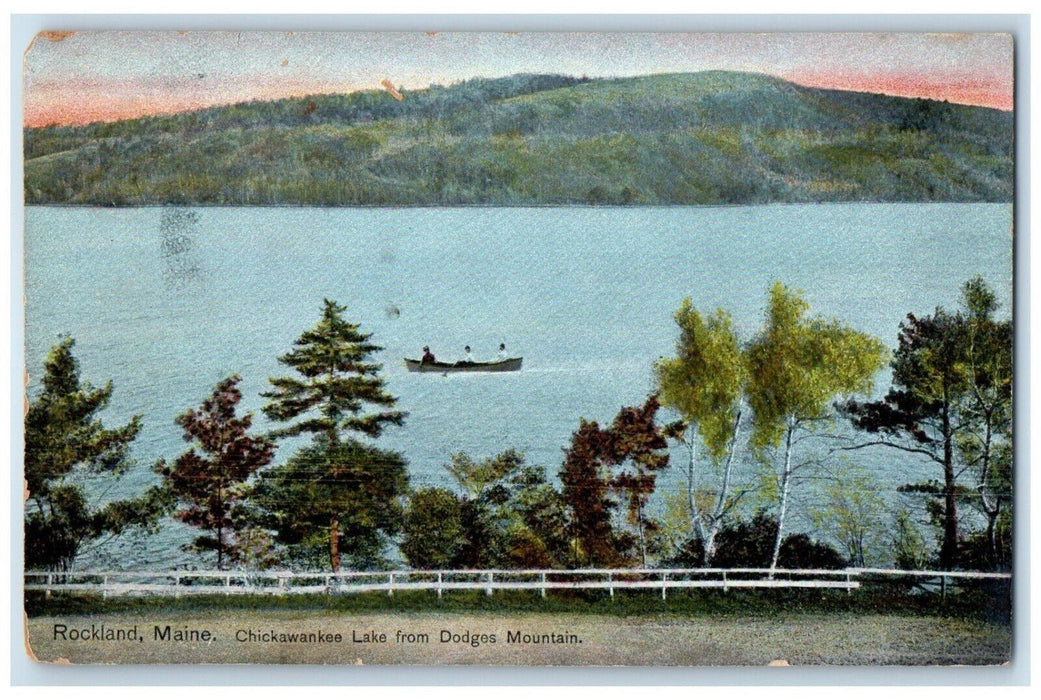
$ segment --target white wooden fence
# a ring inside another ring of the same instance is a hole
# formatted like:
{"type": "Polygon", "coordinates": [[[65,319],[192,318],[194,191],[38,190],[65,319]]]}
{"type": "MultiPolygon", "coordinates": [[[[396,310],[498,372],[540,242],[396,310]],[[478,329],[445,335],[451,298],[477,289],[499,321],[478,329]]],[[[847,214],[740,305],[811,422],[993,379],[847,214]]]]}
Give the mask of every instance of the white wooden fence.
{"type": "Polygon", "coordinates": [[[392,571],[344,571],[337,573],[273,571],[175,571],[153,572],[140,571],[26,572],[24,589],[28,591],[59,592],[88,592],[105,596],[235,594],[346,594],[366,592],[430,591],[441,597],[445,591],[482,590],[489,596],[496,590],[538,590],[544,598],[549,590],[606,589],[612,598],[616,590],[647,589],[659,591],[664,600],[669,589],[715,588],[723,590],[757,588],[799,588],[852,590],[859,588],[865,579],[912,579],[945,594],[949,586],[961,580],[974,579],[1009,580],[1012,574],[951,571],[910,571],[870,568],[775,570],[755,568],[700,569],[579,569],[392,571]]]}

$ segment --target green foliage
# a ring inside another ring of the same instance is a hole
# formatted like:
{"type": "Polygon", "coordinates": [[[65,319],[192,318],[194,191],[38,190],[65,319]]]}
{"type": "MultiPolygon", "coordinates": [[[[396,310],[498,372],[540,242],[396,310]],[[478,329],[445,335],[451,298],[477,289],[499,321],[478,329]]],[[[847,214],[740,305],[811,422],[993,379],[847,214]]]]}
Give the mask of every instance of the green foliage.
{"type": "Polygon", "coordinates": [[[235,532],[232,554],[235,560],[248,571],[263,571],[275,568],[283,562],[276,543],[268,531],[253,525],[247,525],[235,532]]]}
{"type": "Polygon", "coordinates": [[[837,397],[870,392],[875,375],[885,361],[886,351],[881,342],[832,320],[805,317],[809,307],[801,295],[778,282],[771,289],[765,329],[747,351],[750,370],[749,402],[753,410],[753,442],[757,447],[778,446],[789,428],[803,423],[817,421],[829,417],[832,403],[837,397]]]}
{"type": "Polygon", "coordinates": [[[308,552],[321,540],[328,542],[331,570],[340,570],[341,537],[346,539],[344,550],[359,566],[379,564],[388,537],[400,530],[402,510],[399,500],[409,490],[404,458],[398,453],[379,449],[355,437],[378,438],[387,425],[401,425],[406,414],[392,409],[397,400],[385,390],[380,366],[369,358],[382,348],[369,342],[371,335],[360,333],[358,325],[343,320],[344,307],[326,298],[318,325],[302,334],[291,351],[279,359],[297,375],[270,379],[274,390],[261,394],[270,400],[262,409],[270,419],[290,424],[273,434],[285,436],[313,434],[313,444],[299,451],[288,463],[265,472],[257,500],[269,514],[280,540],[308,552]]]}
{"type": "Polygon", "coordinates": [[[664,406],[675,409],[683,419],[680,423],[666,428],[666,436],[679,440],[688,451],[687,492],[688,532],[700,539],[711,557],[716,535],[724,517],[746,491],[733,495],[733,462],[738,446],[747,373],[746,359],[733,330],[730,316],[720,308],[714,317],[704,319],[686,298],[674,317],[681,331],[674,358],[659,360],[655,367],[658,393],[664,406]],[[703,477],[699,461],[699,442],[707,447],[718,481],[707,487],[700,483],[703,477]]]}
{"type": "Polygon", "coordinates": [[[409,487],[405,459],[398,453],[353,441],[331,443],[321,435],[310,445],[297,452],[286,463],[262,471],[252,499],[263,515],[262,523],[276,531],[279,542],[302,550],[306,561],[309,549],[328,546],[329,562],[335,572],[339,568],[341,554],[358,568],[378,567],[391,537],[401,530],[403,518],[402,500],[409,487]]]}
{"type": "MultiPolygon", "coordinates": [[[[710,566],[720,568],[766,568],[771,566],[772,554],[779,529],[777,519],[759,511],[752,519],[729,522],[718,533],[715,553],[709,562],[705,562],[703,543],[695,537],[688,541],[668,564],[676,566],[710,566]]],[[[837,551],[828,545],[814,540],[804,533],[786,535],[783,539],[777,564],[781,569],[833,569],[844,568],[847,564],[845,558],[837,551]]]]}
{"type": "Polygon", "coordinates": [[[893,563],[897,568],[905,570],[923,570],[929,566],[929,550],[922,535],[920,530],[906,510],[900,510],[894,518],[893,532],[890,542],[890,546],[893,553],[893,563]]]}
{"type": "MultiPolygon", "coordinates": [[[[217,552],[217,569],[224,568],[226,554],[235,552],[234,540],[241,524],[232,517],[236,506],[249,496],[247,482],[251,476],[270,462],[274,452],[274,442],[264,437],[252,437],[248,434],[252,421],[251,415],[236,417],[236,407],[242,396],[237,384],[242,379],[235,375],[220,382],[211,396],[204,401],[200,410],[190,409],[176,418],[176,423],[182,427],[184,439],[192,444],[191,449],[169,466],[161,461],[156,467],[182,507],[176,516],[189,525],[205,530],[208,534],[196,538],[194,545],[196,550],[217,552]]],[[[249,539],[254,545],[257,538],[255,534],[249,539]]]]}
{"type": "Polygon", "coordinates": [[[996,534],[998,518],[1012,505],[1011,431],[1012,427],[1013,330],[1011,320],[995,320],[996,298],[984,281],[977,277],[963,285],[963,311],[950,313],[939,307],[931,316],[919,317],[911,314],[901,323],[897,349],[892,360],[892,386],[883,400],[866,403],[849,402],[844,408],[856,427],[879,437],[874,443],[921,455],[942,467],[943,482],[930,492],[930,509],[942,522],[943,531],[940,556],[942,566],[954,566],[958,561],[959,539],[958,502],[963,501],[978,509],[987,519],[987,538],[991,544],[991,560],[995,566],[1002,555],[996,534]],[[972,490],[959,483],[959,476],[966,471],[975,478],[972,490]]]}
{"type": "Polygon", "coordinates": [[[110,381],[100,389],[80,380],[79,366],[71,351],[75,341],[66,337],[50,351],[45,362],[41,394],[29,405],[25,418],[25,448],[24,475],[28,495],[25,507],[25,569],[69,569],[83,546],[105,534],[117,535],[132,527],[153,528],[169,506],[169,496],[162,488],[151,487],[139,498],[111,502],[96,508],[89,501],[85,483],[101,479],[117,479],[133,465],[129,455],[130,447],[141,427],[141,417],[135,416],[122,428],[106,429],[99,416],[108,405],[113,389],[110,381]]]}
{"type": "Polygon", "coordinates": [[[765,327],[747,351],[749,371],[748,401],[753,411],[753,428],[751,442],[765,459],[766,448],[779,448],[783,442],[781,473],[777,515],[778,527],[771,567],[778,564],[795,468],[792,459],[796,441],[796,432],[831,418],[834,401],[844,396],[870,391],[875,374],[883,367],[886,351],[881,342],[832,320],[805,317],[809,306],[801,296],[778,282],[771,289],[765,327]]]}
{"type": "Polygon", "coordinates": [[[489,488],[518,471],[522,466],[523,458],[520,454],[512,450],[508,450],[491,458],[476,462],[466,453],[457,453],[452,455],[447,471],[468,498],[477,499],[489,488]]]}
{"type": "Polygon", "coordinates": [[[366,414],[365,410],[371,405],[388,408],[394,406],[397,400],[384,390],[384,381],[379,375],[382,365],[369,361],[370,356],[383,349],[368,342],[372,334],[360,334],[358,325],[345,321],[342,316],[345,307],[325,298],[320,322],[313,328],[304,332],[294,344],[294,349],[278,360],[300,375],[269,379],[274,389],[261,394],[269,400],[262,410],[270,419],[282,422],[296,421],[272,434],[279,436],[293,436],[305,433],[325,435],[331,442],[338,442],[344,433],[359,433],[372,438],[379,437],[386,425],[402,425],[405,414],[399,411],[385,410],[366,414]]]}
{"type": "Polygon", "coordinates": [[[26,203],[34,204],[80,204],[351,205],[696,204],[843,201],[1010,201],[1012,196],[1012,114],[996,110],[885,96],[805,88],[760,74],[711,72],[594,80],[542,75],[519,75],[493,80],[479,79],[407,92],[401,102],[382,90],[243,103],[182,114],[76,127],[24,129],[26,203]]]}
{"type": "Polygon", "coordinates": [[[655,367],[658,391],[662,405],[677,410],[685,422],[692,424],[715,461],[720,462],[725,457],[733,432],[733,427],[742,396],[747,370],[729,314],[719,309],[714,317],[706,319],[695,309],[688,297],[674,316],[681,333],[674,358],[660,360],[655,367]]]}
{"type": "Polygon", "coordinates": [[[886,505],[879,492],[879,482],[869,474],[859,471],[845,464],[842,474],[827,484],[823,491],[824,500],[823,506],[814,510],[811,514],[815,527],[834,537],[844,547],[846,559],[851,566],[862,567],[876,565],[885,525],[883,521],[886,505]]]}
{"type": "Polygon", "coordinates": [[[429,488],[416,491],[411,495],[405,515],[404,537],[400,545],[401,551],[410,566],[417,569],[445,569],[450,568],[463,544],[463,529],[460,504],[455,494],[445,489],[429,488]]]}
{"type": "Polygon", "coordinates": [[[561,494],[548,483],[543,466],[526,464],[523,455],[513,450],[508,450],[477,463],[466,454],[453,455],[449,470],[464,492],[459,505],[463,533],[461,544],[452,560],[452,566],[466,568],[553,568],[566,566],[569,556],[568,525],[566,507],[561,494]]]}

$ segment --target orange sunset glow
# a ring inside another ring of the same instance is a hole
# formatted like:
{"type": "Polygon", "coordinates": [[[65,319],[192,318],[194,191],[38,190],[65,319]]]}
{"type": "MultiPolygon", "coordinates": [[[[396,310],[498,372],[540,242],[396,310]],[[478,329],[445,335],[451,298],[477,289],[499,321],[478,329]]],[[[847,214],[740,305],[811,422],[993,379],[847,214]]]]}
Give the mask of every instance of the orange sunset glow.
{"type": "Polygon", "coordinates": [[[709,70],[735,70],[766,73],[810,87],[871,92],[1011,110],[1014,105],[1012,43],[1008,34],[749,34],[568,34],[420,33],[144,32],[60,32],[39,38],[27,52],[23,112],[24,126],[74,125],[188,111],[246,101],[379,89],[385,79],[406,90],[479,77],[495,77],[518,73],[562,73],[606,77],[709,70]]]}
{"type": "Polygon", "coordinates": [[[1006,110],[1012,110],[1014,105],[1012,86],[993,76],[969,76],[946,78],[894,73],[868,76],[844,73],[823,72],[788,75],[783,77],[805,86],[832,89],[876,93],[902,97],[923,98],[1006,110]]]}

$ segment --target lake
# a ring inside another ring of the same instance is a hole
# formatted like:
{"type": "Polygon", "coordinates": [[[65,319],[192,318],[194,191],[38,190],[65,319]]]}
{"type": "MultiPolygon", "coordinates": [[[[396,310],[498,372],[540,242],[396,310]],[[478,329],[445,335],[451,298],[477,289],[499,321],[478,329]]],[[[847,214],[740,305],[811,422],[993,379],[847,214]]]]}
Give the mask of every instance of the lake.
{"type": "MultiPolygon", "coordinates": [[[[813,313],[835,317],[895,347],[898,324],[907,313],[930,314],[936,306],[957,307],[962,282],[979,273],[992,286],[1008,314],[1012,292],[1012,204],[832,204],[733,207],[411,208],[27,208],[25,237],[26,355],[31,395],[37,390],[44,356],[62,333],[74,336],[83,379],[98,385],[111,378],[116,388],[104,421],[111,427],[141,413],[145,424],[133,450],[139,466],[118,487],[129,493],[154,480],[150,464],[186,450],[174,417],[201,402],[220,379],[234,372],[242,376],[243,408],[256,413],[258,429],[271,427],[259,412],[268,378],[287,373],[277,360],[318,319],[323,297],[347,305],[346,317],[374,336],[389,390],[409,414],[404,428],[389,430],[381,444],[405,452],[414,486],[452,485],[443,466],[455,451],[485,458],[512,446],[556,476],[564,448],[581,417],[608,423],[622,405],[641,404],[653,386],[653,361],[674,351],[677,334],[672,315],[686,296],[701,310],[728,309],[742,338],[750,339],[760,326],[770,284],[777,280],[804,291],[813,313]],[[525,359],[523,371],[511,374],[409,374],[401,361],[429,345],[439,359],[456,360],[469,344],[478,360],[493,357],[500,342],[525,359]]],[[[156,536],[131,539],[81,558],[80,566],[163,567],[199,561],[178,548],[190,533],[173,523],[156,536]]],[[[939,476],[901,455],[865,455],[888,489],[911,478],[939,476]]],[[[682,487],[679,468],[663,479],[661,491],[682,487]]],[[[277,459],[285,459],[293,444],[284,446],[277,459]]]]}

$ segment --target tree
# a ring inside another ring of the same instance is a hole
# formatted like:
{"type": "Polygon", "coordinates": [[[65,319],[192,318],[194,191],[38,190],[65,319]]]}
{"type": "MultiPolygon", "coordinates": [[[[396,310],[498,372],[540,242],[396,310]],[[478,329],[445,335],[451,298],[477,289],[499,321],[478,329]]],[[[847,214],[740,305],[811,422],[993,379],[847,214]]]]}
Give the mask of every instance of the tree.
{"type": "Polygon", "coordinates": [[[704,548],[706,566],[710,562],[715,549],[715,540],[724,518],[742,495],[731,496],[733,464],[742,422],[743,391],[747,376],[745,359],[733,330],[730,316],[720,309],[714,317],[705,318],[693,307],[690,299],[685,299],[674,317],[681,331],[674,358],[660,360],[655,367],[658,393],[663,405],[678,411],[683,421],[682,432],[672,431],[684,445],[688,452],[687,479],[687,505],[690,521],[690,536],[700,538],[704,548]],[[706,447],[710,464],[720,473],[718,488],[702,490],[698,448],[699,442],[706,447]]]}
{"type": "Polygon", "coordinates": [[[545,469],[541,466],[526,464],[523,454],[509,448],[500,454],[478,461],[463,453],[453,454],[448,470],[463,491],[459,505],[463,532],[461,544],[452,565],[464,568],[549,568],[564,565],[568,556],[567,513],[561,494],[546,481],[545,469]]]}
{"type": "Polygon", "coordinates": [[[477,500],[487,491],[518,471],[523,465],[524,458],[521,454],[513,450],[506,451],[489,459],[474,461],[467,453],[457,453],[452,455],[447,471],[469,500],[477,500]]]}
{"type": "Polygon", "coordinates": [[[851,469],[847,474],[838,476],[825,486],[823,507],[814,510],[811,515],[815,526],[835,536],[844,548],[849,565],[865,568],[871,558],[879,534],[883,529],[882,515],[885,511],[885,503],[880,495],[878,482],[868,474],[851,469]]]}
{"type": "Polygon", "coordinates": [[[969,393],[966,411],[971,427],[958,436],[958,449],[965,462],[974,473],[978,507],[987,519],[985,540],[989,548],[991,566],[1003,565],[1011,557],[998,533],[1002,517],[1009,514],[1012,503],[1012,431],[1013,329],[1011,320],[996,320],[993,315],[999,307],[994,294],[978,275],[962,286],[968,340],[966,347],[969,393]]]}
{"type": "Polygon", "coordinates": [[[895,515],[893,525],[893,534],[889,544],[891,550],[893,554],[893,563],[897,568],[906,570],[915,571],[926,568],[928,561],[928,551],[920,529],[906,510],[901,510],[895,515]]]}
{"type": "Polygon", "coordinates": [[[515,518],[506,559],[513,565],[528,568],[553,568],[566,566],[569,550],[567,508],[561,493],[547,481],[546,472],[544,466],[523,464],[509,479],[510,494],[509,507],[515,518]]]}
{"type": "Polygon", "coordinates": [[[749,403],[753,411],[752,444],[758,449],[783,447],[777,518],[778,527],[770,567],[776,568],[782,543],[794,472],[799,467],[791,460],[797,443],[817,425],[832,418],[832,403],[840,397],[870,391],[874,376],[884,363],[886,351],[879,341],[832,320],[805,317],[809,306],[798,293],[777,282],[771,289],[765,327],[748,350],[749,382],[749,403]]]}
{"type": "Polygon", "coordinates": [[[412,494],[405,516],[404,538],[400,549],[411,567],[419,569],[442,569],[451,567],[463,543],[464,532],[462,524],[460,504],[455,494],[446,489],[430,488],[419,490],[412,494]]]}
{"type": "Polygon", "coordinates": [[[117,479],[131,468],[130,448],[141,427],[141,416],[133,416],[125,426],[112,429],[105,428],[99,416],[108,406],[113,390],[111,381],[99,389],[80,381],[80,367],[72,352],[74,341],[66,337],[49,352],[45,362],[41,393],[29,406],[25,419],[25,480],[28,493],[25,510],[25,565],[27,569],[38,568],[68,570],[84,546],[107,534],[114,537],[133,527],[153,528],[169,506],[169,497],[160,487],[150,487],[140,498],[112,501],[100,507],[91,506],[86,483],[104,478],[117,479]]]}
{"type": "Polygon", "coordinates": [[[574,433],[560,474],[563,485],[563,497],[571,512],[571,522],[577,544],[581,547],[583,558],[596,565],[619,566],[630,560],[632,546],[637,544],[641,561],[646,565],[648,535],[657,529],[657,524],[646,517],[645,506],[655,487],[657,473],[669,465],[665,433],[654,420],[660,405],[656,397],[651,395],[642,407],[623,407],[608,429],[601,429],[596,422],[581,421],[579,430],[574,433]],[[635,539],[627,533],[616,531],[612,523],[612,515],[619,502],[612,498],[615,493],[626,499],[628,521],[637,528],[635,539]]]}
{"type": "Polygon", "coordinates": [[[236,408],[242,397],[238,384],[242,378],[234,375],[219,382],[211,396],[202,403],[200,410],[190,409],[176,418],[176,423],[182,427],[184,440],[194,444],[170,466],[161,461],[155,468],[164,478],[182,506],[176,516],[183,522],[211,533],[197,537],[193,543],[196,550],[216,552],[218,569],[224,569],[226,555],[234,549],[234,537],[238,529],[236,521],[232,519],[233,510],[247,495],[246,483],[254,473],[268,464],[273,458],[275,443],[266,437],[253,437],[248,434],[253,418],[248,414],[240,418],[236,416],[236,408]]]}
{"type": "Polygon", "coordinates": [[[836,569],[846,567],[846,562],[838,551],[826,544],[815,541],[804,533],[791,534],[783,537],[779,554],[775,553],[777,536],[780,529],[778,520],[764,512],[759,512],[750,521],[738,521],[725,524],[721,529],[718,538],[718,546],[714,565],[726,568],[760,568],[764,567],[794,569],[806,568],[836,569]]]}
{"type": "Polygon", "coordinates": [[[252,498],[266,516],[266,523],[277,531],[280,542],[307,554],[321,547],[326,551],[332,571],[339,572],[343,555],[350,557],[353,565],[367,568],[379,565],[390,538],[402,530],[404,511],[401,501],[408,488],[408,477],[405,459],[398,453],[352,440],[331,444],[321,435],[314,442],[298,451],[284,464],[262,471],[252,498]]]}
{"type": "Polygon", "coordinates": [[[661,405],[653,394],[642,407],[622,407],[609,429],[611,451],[606,454],[606,465],[617,470],[611,482],[611,487],[621,493],[626,498],[628,521],[637,528],[641,565],[646,567],[648,556],[648,535],[657,530],[657,524],[646,517],[646,504],[656,485],[657,473],[669,466],[668,446],[664,433],[654,420],[661,405]]]}
{"type": "MultiPolygon", "coordinates": [[[[958,501],[972,500],[977,504],[988,519],[988,531],[994,533],[1003,506],[1011,503],[1012,324],[992,319],[997,306],[994,295],[979,277],[963,285],[964,312],[950,313],[939,307],[931,316],[918,317],[911,313],[900,325],[897,348],[892,361],[892,386],[882,400],[864,403],[849,400],[843,408],[855,427],[880,437],[854,448],[881,445],[924,456],[942,468],[943,483],[913,484],[906,489],[934,495],[939,499],[938,514],[943,525],[939,564],[947,569],[957,565],[959,544],[958,501]],[[970,499],[957,480],[967,470],[976,470],[976,495],[970,499]]],[[[993,548],[997,550],[997,538],[992,539],[993,548]]]]}
{"type": "Polygon", "coordinates": [[[575,548],[575,565],[580,560],[599,566],[621,566],[625,559],[619,552],[611,521],[611,514],[616,503],[608,493],[608,483],[602,473],[601,456],[605,451],[609,438],[595,421],[591,422],[581,419],[579,428],[572,436],[571,442],[565,453],[565,460],[559,476],[563,486],[563,497],[568,507],[575,548]]]}
{"type": "Polygon", "coordinates": [[[345,308],[326,298],[318,325],[302,334],[290,352],[278,359],[298,375],[270,379],[273,389],[261,395],[270,400],[262,409],[269,418],[289,425],[272,433],[277,436],[313,435],[313,444],[286,465],[275,470],[264,480],[268,503],[278,499],[279,488],[294,510],[280,509],[282,523],[291,539],[299,541],[301,527],[326,528],[331,570],[339,571],[341,560],[341,538],[351,532],[351,553],[372,559],[371,547],[398,527],[401,509],[397,501],[407,491],[407,475],[401,455],[364,444],[355,436],[377,439],[388,425],[402,425],[406,414],[392,409],[397,400],[387,392],[380,373],[382,366],[369,359],[383,348],[370,343],[371,334],[360,333],[358,325],[343,320],[345,308]],[[366,508],[370,509],[347,514],[347,508],[366,508]],[[317,522],[319,512],[325,518],[324,525],[317,522]]]}
{"type": "Polygon", "coordinates": [[[296,340],[292,351],[279,358],[280,362],[294,370],[300,376],[269,379],[274,389],[261,395],[270,400],[262,409],[271,420],[291,423],[286,427],[273,432],[277,437],[324,434],[331,444],[339,442],[343,433],[357,433],[377,439],[388,425],[402,426],[406,413],[389,409],[365,414],[368,406],[393,408],[397,400],[385,391],[385,383],[380,374],[382,365],[368,361],[370,357],[384,348],[369,342],[371,335],[360,333],[358,324],[346,322],[341,315],[347,308],[325,298],[320,322],[296,340]]]}

